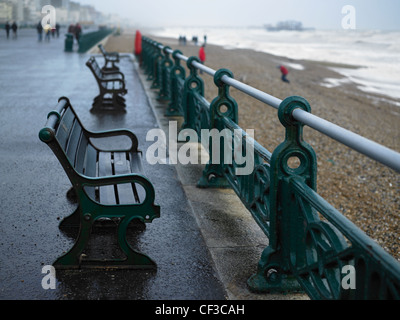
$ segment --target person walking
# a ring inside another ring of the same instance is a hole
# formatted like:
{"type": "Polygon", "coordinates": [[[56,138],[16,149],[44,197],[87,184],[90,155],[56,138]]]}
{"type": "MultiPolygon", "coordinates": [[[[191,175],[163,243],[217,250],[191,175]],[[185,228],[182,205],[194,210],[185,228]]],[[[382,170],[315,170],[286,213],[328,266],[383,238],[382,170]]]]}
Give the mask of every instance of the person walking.
{"type": "Polygon", "coordinates": [[[56,23],[56,32],[57,38],[59,38],[60,28],[60,24],[58,23],[56,23]]]}
{"type": "Polygon", "coordinates": [[[78,22],[75,26],[75,36],[78,43],[79,43],[80,38],[82,31],[82,29],[79,23],[78,22]]]}
{"type": "Polygon", "coordinates": [[[10,31],[11,27],[8,21],[7,21],[5,25],[5,27],[7,39],[9,38],[10,31]]]}
{"type": "Polygon", "coordinates": [[[71,23],[68,29],[68,33],[75,35],[75,26],[72,24],[71,23]]]}
{"type": "Polygon", "coordinates": [[[51,28],[49,25],[46,29],[45,27],[45,40],[48,42],[50,42],[51,28]]]}
{"type": "MultiPolygon", "coordinates": [[[[202,63],[203,65],[206,60],[206,55],[205,51],[204,47],[205,49],[205,44],[204,44],[200,47],[199,52],[199,58],[201,63],[202,63]]],[[[200,74],[202,74],[202,70],[200,70],[200,74]]]]}
{"type": "Polygon", "coordinates": [[[42,22],[39,22],[36,27],[38,36],[38,41],[41,42],[42,40],[43,31],[43,27],[41,23],[42,22]]]}
{"type": "Polygon", "coordinates": [[[280,69],[281,73],[282,74],[281,79],[283,82],[290,83],[290,82],[287,78],[287,76],[289,72],[286,67],[285,67],[282,65],[277,67],[280,69]]]}
{"type": "Polygon", "coordinates": [[[18,27],[15,21],[14,21],[12,25],[11,24],[11,28],[13,31],[13,39],[17,39],[17,31],[18,27]]]}

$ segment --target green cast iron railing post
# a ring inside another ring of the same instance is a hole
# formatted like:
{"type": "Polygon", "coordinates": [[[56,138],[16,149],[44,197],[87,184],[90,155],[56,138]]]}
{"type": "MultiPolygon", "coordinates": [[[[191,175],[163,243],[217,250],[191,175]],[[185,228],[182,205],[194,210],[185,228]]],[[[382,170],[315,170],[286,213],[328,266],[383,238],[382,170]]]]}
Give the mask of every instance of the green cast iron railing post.
{"type": "Polygon", "coordinates": [[[171,100],[167,108],[165,115],[168,116],[183,116],[182,99],[183,101],[183,87],[186,75],[185,69],[183,67],[180,63],[180,59],[177,56],[177,54],[182,54],[182,52],[178,50],[174,50],[172,56],[174,60],[174,65],[170,71],[171,79],[171,100]]]}
{"type": "Polygon", "coordinates": [[[160,47],[158,42],[155,46],[155,53],[153,59],[154,57],[153,74],[153,82],[151,86],[151,89],[160,89],[161,85],[162,77],[162,67],[161,63],[163,58],[162,51],[160,47]]]}
{"type": "Polygon", "coordinates": [[[147,80],[152,81],[154,78],[155,60],[155,58],[157,55],[158,54],[157,49],[153,40],[152,39],[149,43],[150,47],[149,53],[149,57],[148,66],[146,71],[147,77],[148,75],[147,80]]]}
{"type": "MultiPolygon", "coordinates": [[[[228,118],[233,122],[237,124],[238,122],[238,107],[236,101],[229,95],[229,86],[220,80],[224,76],[234,77],[231,71],[226,69],[219,69],[214,76],[214,82],[218,89],[218,95],[212,102],[210,106],[210,130],[216,130],[220,134],[225,128],[221,120],[222,117],[228,118]]],[[[198,183],[198,187],[231,188],[224,175],[224,167],[227,147],[226,149],[225,143],[230,143],[223,139],[219,139],[223,141],[220,145],[220,150],[217,151],[218,155],[214,153],[212,140],[205,143],[209,145],[209,160],[198,183]]],[[[232,144],[228,146],[228,150],[232,148],[232,144]]]]}
{"type": "Polygon", "coordinates": [[[143,62],[142,66],[145,75],[148,75],[149,72],[151,55],[152,47],[150,43],[150,39],[144,36],[142,38],[143,57],[143,62]]]}
{"type": "Polygon", "coordinates": [[[160,68],[160,89],[159,94],[157,99],[161,101],[169,101],[170,99],[171,93],[171,71],[173,63],[173,62],[169,55],[169,50],[171,50],[171,48],[167,46],[165,46],[162,50],[164,56],[161,60],[159,70],[160,68]]]}
{"type": "Polygon", "coordinates": [[[148,62],[150,54],[149,52],[150,48],[148,37],[142,36],[142,58],[140,66],[144,71],[145,74],[148,66],[148,62]]]}
{"type": "Polygon", "coordinates": [[[147,78],[148,81],[152,81],[155,79],[156,69],[156,60],[159,55],[159,50],[161,50],[157,48],[156,42],[152,41],[150,43],[150,52],[148,64],[148,69],[147,67],[146,73],[148,77],[147,78]]]}
{"type": "Polygon", "coordinates": [[[200,61],[198,57],[192,56],[187,61],[187,66],[189,69],[190,73],[186,79],[184,84],[183,91],[182,105],[184,116],[184,121],[182,125],[181,130],[188,129],[196,129],[196,117],[195,112],[194,97],[195,92],[201,96],[204,96],[204,85],[203,78],[199,77],[197,69],[192,64],[193,61],[200,61]]]}
{"type": "Polygon", "coordinates": [[[154,50],[153,46],[151,43],[150,39],[143,37],[142,40],[142,45],[144,49],[143,54],[144,52],[143,57],[145,57],[143,63],[144,74],[149,75],[150,71],[152,55],[152,51],[154,50]]]}
{"type": "Polygon", "coordinates": [[[289,97],[282,102],[278,112],[281,123],[285,126],[286,132],[285,141],[276,148],[272,154],[270,165],[270,221],[269,246],[265,249],[259,262],[257,274],[249,279],[248,284],[253,291],[260,292],[277,292],[300,291],[300,286],[291,273],[291,259],[293,255],[292,248],[294,252],[302,252],[304,239],[297,236],[302,226],[299,224],[298,207],[293,196],[288,194],[288,190],[284,187],[286,182],[293,177],[299,177],[312,189],[316,189],[316,181],[317,163],[314,151],[303,139],[303,125],[291,119],[291,112],[296,108],[300,108],[310,113],[310,107],[307,101],[300,97],[289,97]],[[292,167],[287,163],[292,159],[299,161],[298,167],[292,167]]]}

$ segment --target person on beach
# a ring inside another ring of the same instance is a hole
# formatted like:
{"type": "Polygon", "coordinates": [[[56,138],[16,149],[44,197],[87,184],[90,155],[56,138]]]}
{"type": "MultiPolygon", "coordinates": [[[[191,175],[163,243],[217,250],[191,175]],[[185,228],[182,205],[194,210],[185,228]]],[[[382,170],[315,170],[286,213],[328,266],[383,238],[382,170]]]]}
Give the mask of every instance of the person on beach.
{"type": "MultiPolygon", "coordinates": [[[[199,58],[201,63],[204,64],[204,63],[206,59],[205,46],[204,44],[200,47],[199,52],[199,58]]],[[[202,74],[202,70],[200,70],[200,74],[202,74]]]]}
{"type": "Polygon", "coordinates": [[[287,78],[287,76],[289,72],[285,66],[281,65],[277,67],[280,69],[281,73],[282,74],[281,79],[283,82],[290,83],[290,82],[287,78]]]}
{"type": "Polygon", "coordinates": [[[5,27],[7,39],[9,38],[9,35],[11,27],[8,21],[7,22],[5,25],[5,27]]]}

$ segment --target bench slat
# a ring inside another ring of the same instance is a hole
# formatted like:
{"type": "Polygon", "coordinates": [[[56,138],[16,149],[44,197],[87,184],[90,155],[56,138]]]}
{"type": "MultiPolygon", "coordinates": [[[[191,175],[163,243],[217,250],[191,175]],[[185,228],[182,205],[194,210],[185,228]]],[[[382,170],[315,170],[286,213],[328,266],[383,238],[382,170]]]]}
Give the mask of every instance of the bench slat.
{"type": "MultiPolygon", "coordinates": [[[[106,176],[111,176],[113,175],[112,168],[111,153],[109,152],[99,152],[99,177],[106,176]]],[[[99,187],[99,191],[100,201],[101,204],[109,205],[113,205],[117,204],[114,187],[113,185],[108,185],[110,186],[103,186],[99,187]]]]}
{"type": "MultiPolygon", "coordinates": [[[[114,152],[114,164],[115,174],[117,175],[131,173],[129,162],[127,160],[127,156],[125,152],[114,152]]],[[[132,184],[119,184],[117,186],[118,192],[118,196],[119,204],[131,204],[136,202],[135,199],[132,184]]]]}
{"type": "Polygon", "coordinates": [[[143,171],[142,164],[141,153],[140,152],[136,153],[136,152],[134,153],[129,153],[129,157],[130,167],[132,172],[142,173],[143,171]]]}
{"type": "Polygon", "coordinates": [[[85,158],[88,146],[88,139],[86,136],[82,134],[80,139],[78,148],[76,153],[76,157],[75,166],[76,171],[82,174],[85,174],[84,170],[85,166],[85,158]]]}
{"type": "MultiPolygon", "coordinates": [[[[129,161],[130,167],[132,172],[142,173],[143,171],[142,164],[141,153],[129,153],[129,161]]],[[[135,198],[138,203],[140,203],[145,200],[146,194],[146,193],[144,189],[141,185],[137,184],[136,183],[133,187],[134,195],[135,193],[135,198]]]]}
{"type": "MultiPolygon", "coordinates": [[[[84,161],[83,174],[90,177],[96,177],[97,175],[97,152],[95,148],[91,145],[88,142],[85,152],[84,161]]],[[[95,199],[95,187],[85,187],[85,192],[93,199],[95,199]]],[[[87,139],[86,136],[85,139],[87,139]]]]}
{"type": "Polygon", "coordinates": [[[71,130],[70,137],[69,137],[66,149],[66,153],[69,160],[70,160],[71,164],[75,166],[75,160],[76,154],[78,150],[78,145],[80,141],[82,133],[82,129],[78,121],[75,119],[73,126],[71,130]]]}
{"type": "Polygon", "coordinates": [[[84,171],[84,175],[91,177],[96,177],[97,175],[96,165],[97,157],[97,152],[95,148],[90,144],[88,144],[86,152],[84,171]]]}
{"type": "Polygon", "coordinates": [[[63,115],[61,120],[57,129],[56,137],[58,140],[63,150],[65,151],[67,143],[70,133],[75,117],[75,116],[71,108],[67,108],[64,115],[63,115]]]}

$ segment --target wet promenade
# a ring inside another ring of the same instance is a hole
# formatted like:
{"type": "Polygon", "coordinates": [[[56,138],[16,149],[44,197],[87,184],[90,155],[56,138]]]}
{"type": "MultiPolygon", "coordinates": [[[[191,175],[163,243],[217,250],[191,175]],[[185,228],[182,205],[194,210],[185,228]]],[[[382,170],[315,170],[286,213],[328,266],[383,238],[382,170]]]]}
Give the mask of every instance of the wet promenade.
{"type": "MultiPolygon", "coordinates": [[[[48,146],[39,140],[38,132],[45,124],[47,113],[56,106],[58,98],[62,96],[68,97],[86,128],[90,130],[103,130],[121,128],[131,129],[139,138],[141,148],[144,152],[151,143],[144,140],[149,129],[157,128],[158,124],[131,58],[125,56],[119,65],[126,78],[128,91],[126,114],[93,114],[89,111],[94,97],[98,94],[97,83],[85,64],[90,54],[64,53],[64,33],[49,42],[37,42],[35,30],[20,30],[17,40],[7,39],[2,34],[0,41],[0,178],[0,299],[144,299],[148,300],[167,299],[226,299],[226,294],[214,270],[211,258],[174,167],[166,165],[150,165],[144,160],[144,171],[155,187],[157,204],[161,205],[161,217],[148,224],[146,230],[131,236],[138,248],[157,262],[157,271],[115,270],[82,270],[57,272],[56,289],[42,289],[43,266],[49,265],[65,251],[70,249],[74,240],[73,235],[63,233],[58,227],[60,220],[75,210],[76,204],[69,202],[65,195],[71,184],[60,164],[48,146]]],[[[99,65],[104,61],[98,56],[99,65]]]]}

